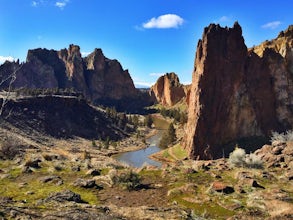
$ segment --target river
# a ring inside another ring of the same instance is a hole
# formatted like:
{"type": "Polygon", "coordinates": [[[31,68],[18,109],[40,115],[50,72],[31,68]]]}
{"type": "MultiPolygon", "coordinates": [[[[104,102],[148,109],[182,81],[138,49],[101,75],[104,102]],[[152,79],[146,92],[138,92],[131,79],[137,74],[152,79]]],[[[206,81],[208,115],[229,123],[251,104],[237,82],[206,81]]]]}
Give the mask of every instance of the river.
{"type": "Polygon", "coordinates": [[[150,165],[158,167],[161,167],[161,163],[150,159],[149,157],[152,153],[153,154],[162,150],[158,145],[162,135],[163,131],[164,130],[158,130],[157,134],[151,137],[146,140],[149,146],[146,148],[139,150],[118,154],[114,156],[115,159],[121,162],[131,166],[140,168],[144,165],[150,165]]]}

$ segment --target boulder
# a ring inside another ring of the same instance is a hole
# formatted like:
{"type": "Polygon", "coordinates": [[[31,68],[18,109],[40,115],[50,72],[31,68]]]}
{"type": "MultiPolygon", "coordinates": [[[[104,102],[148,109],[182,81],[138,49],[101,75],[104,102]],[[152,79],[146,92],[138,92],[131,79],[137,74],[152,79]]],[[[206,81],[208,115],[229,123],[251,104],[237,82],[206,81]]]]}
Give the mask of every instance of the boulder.
{"type": "Polygon", "coordinates": [[[78,178],[78,179],[74,181],[73,186],[75,186],[85,188],[103,188],[100,186],[96,185],[96,184],[95,180],[91,179],[84,179],[78,178]]]}
{"type": "Polygon", "coordinates": [[[63,183],[63,181],[61,177],[57,176],[47,176],[39,178],[39,181],[43,183],[49,183],[47,182],[55,183],[57,185],[62,185],[63,183]]]}
{"type": "Polygon", "coordinates": [[[211,186],[210,191],[212,192],[216,191],[214,192],[218,192],[226,194],[230,194],[234,192],[235,191],[233,187],[232,186],[228,186],[228,185],[222,182],[216,181],[212,183],[211,186]]]}
{"type": "Polygon", "coordinates": [[[42,201],[44,202],[48,202],[52,201],[61,202],[71,202],[82,203],[86,203],[82,200],[80,195],[69,190],[64,190],[64,191],[53,193],[50,194],[47,198],[42,201]]]}

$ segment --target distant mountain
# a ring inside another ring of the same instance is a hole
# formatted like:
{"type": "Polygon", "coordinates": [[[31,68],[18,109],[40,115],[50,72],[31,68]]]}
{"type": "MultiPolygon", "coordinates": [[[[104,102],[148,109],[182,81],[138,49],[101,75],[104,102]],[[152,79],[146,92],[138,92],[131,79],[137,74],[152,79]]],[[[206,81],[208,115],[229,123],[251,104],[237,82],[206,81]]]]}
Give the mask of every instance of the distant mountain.
{"type": "MultiPolygon", "coordinates": [[[[13,88],[69,88],[81,93],[95,104],[113,105],[122,110],[133,110],[134,107],[141,107],[149,104],[148,97],[138,91],[134,86],[128,70],[123,70],[121,64],[116,60],[109,59],[104,56],[101,49],[96,49],[84,59],[81,55],[80,47],[76,45],[70,45],[68,49],[63,49],[59,51],[44,49],[41,48],[28,51],[26,62],[23,65],[18,62],[6,62],[0,66],[0,77],[4,78],[17,69],[15,82],[13,84],[13,88]],[[128,105],[131,103],[136,105],[128,105]]],[[[8,83],[2,85],[2,88],[8,87],[8,83]]]]}
{"type": "Polygon", "coordinates": [[[244,42],[240,25],[236,22],[232,28],[223,28],[218,25],[212,24],[205,28],[202,39],[198,42],[190,96],[188,113],[189,113],[185,136],[183,144],[188,151],[191,158],[208,159],[219,157],[228,152],[229,143],[238,143],[249,140],[266,139],[270,136],[272,131],[284,132],[293,128],[293,26],[280,33],[276,39],[262,43],[261,45],[248,50],[244,42]]]}

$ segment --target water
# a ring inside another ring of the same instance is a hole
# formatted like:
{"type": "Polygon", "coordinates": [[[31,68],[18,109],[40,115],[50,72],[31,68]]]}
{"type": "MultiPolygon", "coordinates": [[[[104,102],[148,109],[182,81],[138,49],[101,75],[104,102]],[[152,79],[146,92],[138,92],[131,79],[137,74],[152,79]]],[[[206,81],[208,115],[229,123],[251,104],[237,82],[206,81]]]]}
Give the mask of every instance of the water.
{"type": "Polygon", "coordinates": [[[151,158],[147,158],[152,154],[153,154],[162,150],[162,149],[158,147],[159,142],[163,132],[162,130],[159,130],[157,134],[147,139],[147,143],[150,145],[147,148],[135,151],[127,152],[115,155],[114,158],[119,161],[127,164],[134,167],[141,167],[144,165],[150,165],[160,167],[162,163],[149,159],[151,158]]]}

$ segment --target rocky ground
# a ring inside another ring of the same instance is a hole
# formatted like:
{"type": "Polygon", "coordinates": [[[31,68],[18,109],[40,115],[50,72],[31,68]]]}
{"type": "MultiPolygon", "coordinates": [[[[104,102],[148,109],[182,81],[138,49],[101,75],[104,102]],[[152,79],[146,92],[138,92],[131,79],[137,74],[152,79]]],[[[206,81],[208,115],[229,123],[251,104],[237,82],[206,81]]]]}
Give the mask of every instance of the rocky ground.
{"type": "MultiPolygon", "coordinates": [[[[91,141],[83,139],[61,140],[52,140],[48,146],[34,145],[29,146],[13,159],[0,159],[0,217],[5,219],[146,219],[293,219],[293,186],[292,182],[293,174],[293,142],[275,142],[271,145],[266,145],[255,153],[261,158],[264,164],[260,169],[231,166],[228,159],[205,161],[184,160],[184,153],[178,144],[160,154],[169,162],[164,164],[162,168],[146,167],[139,169],[134,169],[119,163],[108,155],[124,150],[132,150],[144,144],[139,140],[132,137],[106,149],[93,148],[91,141]]],[[[97,140],[97,145],[101,144],[97,140]]]]}

